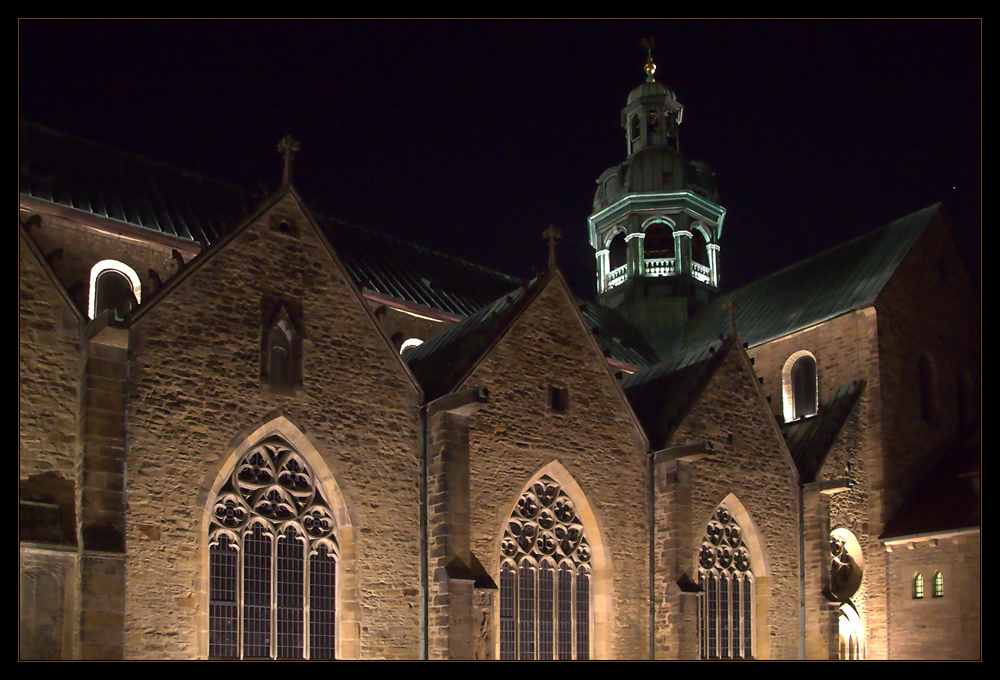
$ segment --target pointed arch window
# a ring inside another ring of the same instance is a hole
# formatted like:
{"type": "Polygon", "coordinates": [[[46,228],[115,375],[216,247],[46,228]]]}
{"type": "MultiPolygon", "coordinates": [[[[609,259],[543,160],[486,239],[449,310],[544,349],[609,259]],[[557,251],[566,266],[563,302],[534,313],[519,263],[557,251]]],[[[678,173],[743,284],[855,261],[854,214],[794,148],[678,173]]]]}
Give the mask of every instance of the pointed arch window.
{"type": "Polygon", "coordinates": [[[782,369],[783,416],[786,422],[818,414],[818,375],[816,358],[805,349],[792,354],[787,360],[782,369]]]}
{"type": "Polygon", "coordinates": [[[335,654],[336,591],[338,552],[331,509],[318,488],[315,477],[300,454],[280,438],[272,437],[255,446],[239,460],[229,479],[216,496],[209,536],[209,656],[217,658],[289,658],[332,659],[335,654]]]}
{"type": "Polygon", "coordinates": [[[940,598],[944,596],[944,577],[941,571],[936,571],[933,576],[932,589],[932,596],[935,598],[940,598]]]}
{"type": "Polygon", "coordinates": [[[700,608],[701,656],[706,659],[728,659],[753,658],[754,643],[752,610],[754,578],[751,569],[751,553],[743,541],[743,530],[725,505],[718,508],[706,529],[699,555],[699,583],[704,593],[700,608]]]}
{"type": "Polygon", "coordinates": [[[921,573],[917,572],[914,576],[912,582],[912,595],[913,599],[924,599],[924,580],[921,573]]]}
{"type": "Polygon", "coordinates": [[[566,660],[591,658],[592,623],[590,546],[572,500],[552,478],[544,475],[522,495],[508,521],[501,545],[500,586],[500,659],[555,659],[566,660]]]}

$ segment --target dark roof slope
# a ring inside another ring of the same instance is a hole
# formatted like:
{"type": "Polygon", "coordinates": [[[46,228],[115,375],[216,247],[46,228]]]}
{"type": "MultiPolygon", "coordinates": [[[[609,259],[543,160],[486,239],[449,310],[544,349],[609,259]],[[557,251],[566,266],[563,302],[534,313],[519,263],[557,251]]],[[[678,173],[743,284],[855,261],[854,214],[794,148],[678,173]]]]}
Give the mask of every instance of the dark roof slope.
{"type": "MultiPolygon", "coordinates": [[[[519,288],[497,299],[462,321],[444,330],[420,345],[404,352],[404,359],[424,389],[426,400],[430,401],[450,392],[480,357],[492,341],[524,305],[529,296],[524,288],[519,288]]],[[[537,279],[532,285],[538,286],[537,279]]]]}
{"type": "Polygon", "coordinates": [[[622,379],[622,387],[643,427],[654,450],[663,448],[675,429],[708,382],[734,344],[732,340],[727,339],[706,345],[696,350],[682,353],[622,379]]]}
{"type": "Polygon", "coordinates": [[[688,326],[684,342],[684,348],[702,347],[723,332],[728,332],[728,313],[724,305],[731,299],[736,301],[736,323],[739,336],[752,347],[814,325],[847,312],[871,305],[919,236],[940,210],[939,203],[893,222],[883,227],[717,298],[697,315],[688,326]]]}
{"type": "Polygon", "coordinates": [[[977,428],[971,437],[945,451],[928,475],[916,486],[899,511],[885,526],[879,540],[925,535],[979,528],[981,524],[981,429],[977,428]]]}
{"type": "Polygon", "coordinates": [[[799,471],[801,483],[809,483],[814,481],[829,451],[865,389],[866,380],[857,380],[839,387],[816,415],[782,424],[780,428],[785,438],[790,453],[799,471]]]}
{"type": "Polygon", "coordinates": [[[360,287],[364,290],[462,317],[468,316],[522,283],[518,278],[398,239],[379,232],[346,223],[335,219],[318,217],[335,249],[360,287]]]}
{"type": "Polygon", "coordinates": [[[21,195],[153,232],[208,245],[238,224],[256,201],[249,193],[231,185],[29,123],[21,121],[19,133],[19,190],[21,195]]]}

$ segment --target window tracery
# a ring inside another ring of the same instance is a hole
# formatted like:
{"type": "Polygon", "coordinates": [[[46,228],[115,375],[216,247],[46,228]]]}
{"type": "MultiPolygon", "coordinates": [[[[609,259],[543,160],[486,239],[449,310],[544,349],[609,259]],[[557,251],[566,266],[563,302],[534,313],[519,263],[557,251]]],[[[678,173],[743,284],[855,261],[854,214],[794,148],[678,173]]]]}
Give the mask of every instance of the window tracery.
{"type": "Polygon", "coordinates": [[[753,637],[752,606],[754,581],[751,569],[751,554],[743,539],[743,531],[730,510],[724,504],[718,508],[707,526],[699,554],[699,583],[704,593],[700,608],[701,658],[753,658],[753,637]]]}
{"type": "Polygon", "coordinates": [[[500,659],[589,659],[591,655],[591,551],[584,527],[577,514],[575,504],[552,477],[543,476],[523,493],[508,521],[501,544],[500,589],[500,659]]]}
{"type": "Polygon", "coordinates": [[[279,437],[271,437],[249,450],[240,460],[214,501],[209,536],[209,657],[334,659],[335,645],[336,584],[338,553],[332,513],[303,457],[279,437]]]}

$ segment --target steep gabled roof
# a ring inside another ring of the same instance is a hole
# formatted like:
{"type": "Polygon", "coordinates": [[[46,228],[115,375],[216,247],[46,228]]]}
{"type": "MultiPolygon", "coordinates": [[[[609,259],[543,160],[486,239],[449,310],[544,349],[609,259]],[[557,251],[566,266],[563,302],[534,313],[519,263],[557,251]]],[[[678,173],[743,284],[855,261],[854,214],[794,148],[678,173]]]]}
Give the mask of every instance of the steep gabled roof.
{"type": "Polygon", "coordinates": [[[864,391],[867,384],[865,380],[857,380],[839,387],[815,416],[785,423],[780,426],[791,455],[799,471],[800,479],[803,483],[813,482],[843,426],[854,409],[864,391]]]}
{"type": "Polygon", "coordinates": [[[708,344],[696,350],[680,353],[662,362],[624,378],[621,385],[643,427],[654,450],[663,448],[677,426],[704,388],[734,344],[731,339],[708,344]]]}
{"type": "Polygon", "coordinates": [[[981,429],[977,427],[971,436],[941,453],[936,464],[922,481],[916,485],[899,511],[885,526],[879,539],[885,541],[979,529],[981,525],[981,429]]]}
{"type": "Polygon", "coordinates": [[[465,318],[522,283],[518,278],[398,239],[382,233],[330,218],[318,217],[319,221],[356,282],[364,291],[376,293],[465,318]]]}
{"type": "Polygon", "coordinates": [[[724,305],[728,300],[736,300],[736,327],[741,338],[752,347],[809,327],[847,312],[871,305],[915,242],[939,212],[939,203],[893,222],[883,227],[761,279],[715,300],[697,315],[687,329],[684,342],[685,349],[702,346],[728,329],[728,313],[724,305]]]}
{"type": "Polygon", "coordinates": [[[220,238],[228,229],[238,224],[256,201],[250,194],[234,186],[99,144],[87,141],[21,120],[19,134],[19,191],[20,195],[155,233],[208,245],[220,238]]]}

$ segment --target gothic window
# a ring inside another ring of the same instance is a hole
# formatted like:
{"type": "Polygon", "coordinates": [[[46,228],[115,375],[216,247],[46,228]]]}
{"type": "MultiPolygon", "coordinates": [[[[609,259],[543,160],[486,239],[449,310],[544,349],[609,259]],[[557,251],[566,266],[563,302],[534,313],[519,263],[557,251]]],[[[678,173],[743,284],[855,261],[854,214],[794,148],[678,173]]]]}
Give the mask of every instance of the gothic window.
{"type": "Polygon", "coordinates": [[[753,658],[753,633],[752,606],[754,581],[750,561],[750,551],[743,541],[743,530],[724,504],[718,508],[706,529],[699,555],[699,583],[704,593],[700,608],[701,656],[706,659],[728,659],[753,658]]]}
{"type": "Polygon", "coordinates": [[[91,270],[91,277],[89,311],[91,318],[95,318],[107,310],[114,310],[115,319],[123,320],[127,314],[135,308],[140,300],[141,288],[137,273],[125,264],[112,260],[104,260],[94,265],[91,270]]]}
{"type": "Polygon", "coordinates": [[[933,577],[932,592],[932,596],[935,598],[940,598],[944,596],[944,578],[942,572],[936,571],[933,577]]]}
{"type": "Polygon", "coordinates": [[[913,578],[912,585],[912,595],[913,599],[924,599],[924,580],[922,574],[918,572],[913,578]]]}
{"type": "Polygon", "coordinates": [[[544,475],[521,496],[508,522],[501,545],[500,586],[500,660],[524,659],[561,660],[591,658],[592,567],[589,543],[573,502],[556,481],[544,475]]]}
{"type": "Polygon", "coordinates": [[[209,531],[209,656],[219,658],[287,658],[332,659],[335,652],[336,587],[338,552],[332,515],[314,476],[301,455],[280,438],[272,437],[252,448],[240,460],[214,501],[213,518],[209,531]]]}
{"type": "Polygon", "coordinates": [[[299,332],[287,305],[283,303],[269,303],[265,300],[264,306],[278,307],[271,314],[263,329],[262,354],[262,382],[273,390],[280,392],[290,392],[302,387],[302,344],[299,332]]]}

